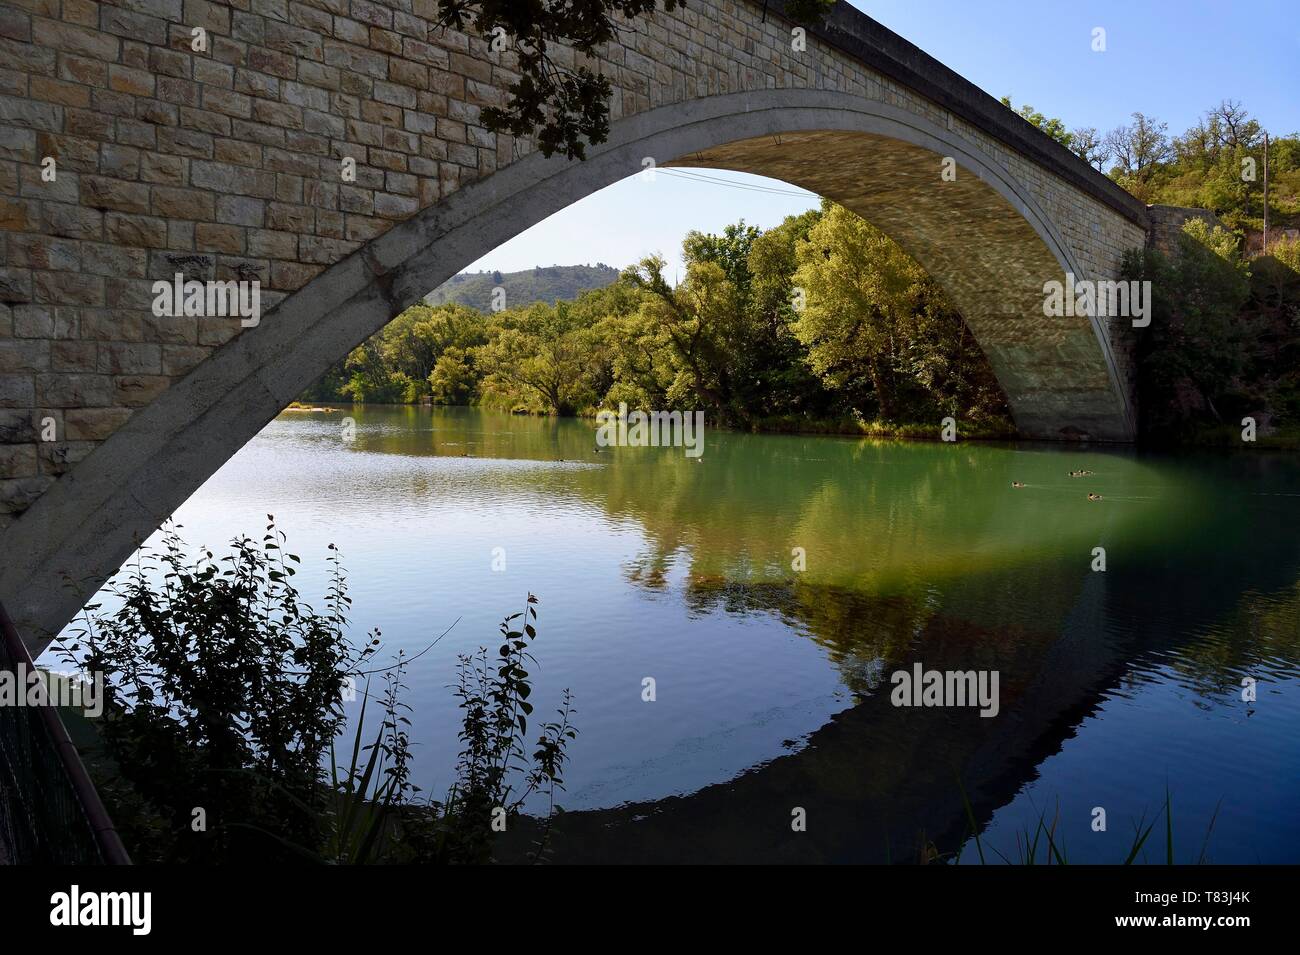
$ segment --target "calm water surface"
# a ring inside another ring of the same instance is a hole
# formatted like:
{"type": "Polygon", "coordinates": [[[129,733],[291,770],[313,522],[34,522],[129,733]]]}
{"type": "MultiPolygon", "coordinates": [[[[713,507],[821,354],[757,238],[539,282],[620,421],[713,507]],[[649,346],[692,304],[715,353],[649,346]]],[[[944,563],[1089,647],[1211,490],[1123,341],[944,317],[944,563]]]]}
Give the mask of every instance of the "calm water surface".
{"type": "MultiPolygon", "coordinates": [[[[539,420],[465,410],[363,407],[330,414],[286,412],[230,461],[176,514],[186,540],[217,546],[239,531],[258,534],[270,512],[308,566],[298,583],[315,600],[324,591],[326,544],[338,543],[350,574],[355,626],[382,630],[388,649],[415,652],[456,624],[409,672],[419,784],[441,793],[455,758],[458,711],[449,690],[458,654],[495,644],[496,625],[532,592],[540,597],[538,715],[553,709],[564,686],[574,691],[580,735],[571,750],[565,820],[556,839],[556,858],[580,860],[914,861],[922,844],[953,852],[966,834],[958,776],[975,807],[985,843],[1014,858],[1017,835],[1047,813],[1074,861],[1122,861],[1138,819],[1151,819],[1172,792],[1178,860],[1195,859],[1213,818],[1207,856],[1214,862],[1300,862],[1300,461],[1276,454],[1165,457],[1052,447],[889,443],[843,438],[709,433],[699,461],[672,449],[595,450],[591,422],[539,420]],[[889,675],[918,661],[929,669],[1000,671],[1001,713],[987,720],[974,709],[894,708],[889,675]],[[806,809],[808,832],[790,832],[793,807],[806,809]],[[1258,702],[1242,702],[1242,678],[1258,680],[1258,702]],[[1091,831],[1093,807],[1106,808],[1107,832],[1091,831]],[[343,414],[356,419],[355,441],[340,440],[343,414]],[[1107,571],[1091,571],[1096,546],[1106,548],[1107,571]],[[643,678],[655,679],[657,700],[642,701],[643,678]],[[791,570],[793,548],[806,552],[806,570],[791,570]]],[[[1150,861],[1163,861],[1164,835],[1148,844],[1150,861]]]]}

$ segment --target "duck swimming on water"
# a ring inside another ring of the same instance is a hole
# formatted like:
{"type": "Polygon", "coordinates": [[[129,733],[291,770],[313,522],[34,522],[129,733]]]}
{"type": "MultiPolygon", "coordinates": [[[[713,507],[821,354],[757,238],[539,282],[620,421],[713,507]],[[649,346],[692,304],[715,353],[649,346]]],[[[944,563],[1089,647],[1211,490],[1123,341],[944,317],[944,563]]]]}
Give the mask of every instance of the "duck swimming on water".
{"type": "Polygon", "coordinates": [[[1103,500],[1102,495],[1092,492],[1087,495],[1089,501],[1099,501],[1103,500]]]}
{"type": "Polygon", "coordinates": [[[1026,486],[1024,483],[1016,481],[1017,482],[1012,482],[1012,488],[1023,488],[1026,486]]]}

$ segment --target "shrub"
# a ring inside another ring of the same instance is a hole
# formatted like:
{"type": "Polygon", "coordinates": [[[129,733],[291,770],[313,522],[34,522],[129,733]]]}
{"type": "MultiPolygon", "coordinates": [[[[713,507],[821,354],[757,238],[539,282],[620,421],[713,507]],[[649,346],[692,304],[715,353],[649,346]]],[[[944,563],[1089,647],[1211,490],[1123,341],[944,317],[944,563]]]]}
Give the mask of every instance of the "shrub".
{"type": "Polygon", "coordinates": [[[88,605],[75,640],[61,649],[72,662],[105,678],[105,719],[98,721],[101,747],[87,760],[124,840],[138,862],[312,861],[338,863],[399,861],[482,862],[491,859],[494,819],[516,816],[533,793],[545,793],[552,813],[569,742],[575,735],[567,690],[557,719],[542,725],[531,754],[526,746],[532,688],[527,667],[536,663],[528,648],[536,636],[536,598],[503,622],[497,665],[490,669],[486,652],[461,658],[456,692],[465,715],[456,778],[445,801],[420,801],[410,778],[409,707],[400,701],[407,658],[387,668],[363,669],[380,648],[380,631],[372,630],[358,647],[348,636],[350,600],[338,550],[330,544],[331,575],[322,613],[313,609],[290,583],[300,559],[285,550],[286,538],[271,519],[259,544],[239,536],[219,561],[208,549],[192,560],[175,527],[167,527],[160,554],[143,547],[134,562],[108,586],[118,609],[101,614],[102,604],[88,605]],[[345,728],[344,695],[362,681],[365,685],[346,767],[340,765],[334,743],[345,728]],[[373,742],[364,743],[370,676],[382,673],[381,723],[373,742]]]}

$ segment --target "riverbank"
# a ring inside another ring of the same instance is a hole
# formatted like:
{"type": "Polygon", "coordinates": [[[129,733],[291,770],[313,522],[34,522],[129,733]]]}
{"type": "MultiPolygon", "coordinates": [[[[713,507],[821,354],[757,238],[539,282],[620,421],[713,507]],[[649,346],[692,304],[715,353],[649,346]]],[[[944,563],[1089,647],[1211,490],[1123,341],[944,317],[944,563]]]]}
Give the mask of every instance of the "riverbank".
{"type": "MultiPolygon", "coordinates": [[[[804,435],[850,436],[917,441],[941,440],[941,425],[933,422],[891,422],[844,416],[836,418],[771,417],[753,420],[748,428],[721,428],[717,430],[741,433],[804,435]]],[[[1246,447],[1282,451],[1300,451],[1300,425],[1279,428],[1270,433],[1257,435],[1253,443],[1243,442],[1241,426],[1224,424],[1204,427],[1173,437],[1146,437],[1136,443],[1145,447],[1164,450],[1207,448],[1230,450],[1246,447]]],[[[992,420],[978,422],[960,421],[956,422],[956,438],[961,441],[1004,441],[1021,440],[1012,425],[992,420]]],[[[343,403],[329,402],[314,404],[294,401],[284,410],[290,412],[331,414],[340,413],[344,407],[410,408],[433,407],[441,408],[462,407],[486,410],[475,406],[461,406],[378,403],[343,403]]],[[[550,418],[561,421],[565,416],[516,409],[508,414],[535,419],[550,418]]],[[[572,416],[576,419],[595,420],[593,411],[572,416]]]]}
{"type": "MultiPolygon", "coordinates": [[[[747,427],[718,429],[737,433],[825,435],[830,436],[856,436],[913,440],[940,440],[942,424],[935,422],[891,422],[846,416],[834,418],[808,418],[787,416],[755,419],[747,427]]],[[[1013,440],[1018,436],[1010,424],[990,420],[980,422],[956,421],[956,435],[961,440],[1013,440]]],[[[426,405],[407,403],[396,404],[372,402],[341,405],[332,401],[314,404],[294,401],[284,410],[294,412],[337,413],[345,406],[376,407],[433,407],[444,408],[461,407],[491,410],[472,406],[426,405]]],[[[594,420],[597,412],[593,410],[570,416],[565,416],[519,409],[502,412],[521,417],[561,419],[567,417],[582,420],[594,420]]]]}
{"type": "MultiPolygon", "coordinates": [[[[917,440],[936,440],[941,438],[941,423],[891,422],[877,420],[869,421],[852,417],[828,419],[808,419],[780,417],[759,419],[748,430],[755,433],[855,436],[917,440]]],[[[1010,424],[993,421],[974,422],[956,421],[956,437],[961,440],[1010,440],[1016,438],[1015,429],[1010,424]]]]}

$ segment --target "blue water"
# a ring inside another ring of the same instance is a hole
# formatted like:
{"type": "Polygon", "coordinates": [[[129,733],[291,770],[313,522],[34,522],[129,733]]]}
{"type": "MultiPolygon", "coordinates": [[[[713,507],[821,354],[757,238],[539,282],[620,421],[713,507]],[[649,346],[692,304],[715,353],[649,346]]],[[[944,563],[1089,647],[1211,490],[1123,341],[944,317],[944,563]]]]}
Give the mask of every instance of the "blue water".
{"type": "MultiPolygon", "coordinates": [[[[419,785],[436,794],[450,783],[459,713],[450,690],[458,654],[496,645],[497,623],[539,595],[537,713],[548,716],[564,687],[574,692],[579,730],[561,803],[575,812],[561,859],[910,861],[930,842],[942,858],[974,861],[961,792],[969,793],[987,852],[1013,858],[1042,818],[1074,862],[1121,862],[1137,822],[1156,818],[1171,793],[1177,861],[1250,862],[1300,862],[1300,461],[1283,455],[1154,456],[1100,449],[891,443],[842,438],[709,433],[699,462],[672,448],[594,452],[591,422],[543,421],[470,411],[372,407],[282,415],[205,484],[175,515],[188,542],[217,546],[239,531],[259,535],[269,512],[306,563],[297,585],[316,600],[325,589],[327,543],[337,543],[348,567],[357,630],[381,629],[387,652],[427,650],[408,672],[419,785]],[[998,669],[1002,709],[990,720],[969,709],[902,709],[889,704],[889,674],[917,662],[942,669],[998,669]],[[790,807],[808,807],[809,831],[790,834],[790,807]],[[1242,702],[1242,677],[1257,680],[1257,702],[1242,702]],[[342,416],[354,419],[356,440],[340,440],[342,416]],[[1095,546],[1106,547],[1107,570],[1091,569],[1095,546]],[[1093,831],[1094,808],[1106,810],[1106,832],[1093,831]],[[655,680],[655,702],[641,699],[645,678],[655,680]],[[793,548],[806,553],[806,569],[791,569],[793,548]]],[[[1163,819],[1144,848],[1148,862],[1165,860],[1163,819]]]]}

